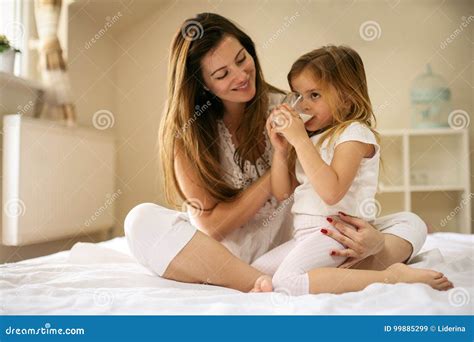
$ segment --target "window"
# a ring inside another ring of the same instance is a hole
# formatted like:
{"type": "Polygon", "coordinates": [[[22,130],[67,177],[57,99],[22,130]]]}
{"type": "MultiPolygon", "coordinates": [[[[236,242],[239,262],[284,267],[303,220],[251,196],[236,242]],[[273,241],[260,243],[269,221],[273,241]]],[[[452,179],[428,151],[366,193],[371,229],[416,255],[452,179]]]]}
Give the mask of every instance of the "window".
{"type": "Polygon", "coordinates": [[[2,0],[0,3],[0,34],[5,34],[12,46],[20,50],[22,52],[16,56],[14,74],[18,76],[27,76],[27,71],[25,67],[29,54],[28,47],[28,39],[29,21],[25,20],[30,13],[30,8],[32,8],[32,0],[2,0]]]}

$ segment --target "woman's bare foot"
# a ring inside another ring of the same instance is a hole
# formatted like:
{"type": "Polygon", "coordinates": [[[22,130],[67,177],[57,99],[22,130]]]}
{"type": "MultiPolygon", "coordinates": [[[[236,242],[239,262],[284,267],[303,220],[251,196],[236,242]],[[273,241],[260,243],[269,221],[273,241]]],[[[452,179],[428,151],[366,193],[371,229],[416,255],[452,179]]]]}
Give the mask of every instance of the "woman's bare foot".
{"type": "Polygon", "coordinates": [[[396,283],[423,283],[428,285],[435,289],[444,291],[449,289],[453,287],[453,284],[441,273],[433,270],[412,268],[402,263],[395,263],[387,268],[384,272],[387,274],[386,281],[393,284],[396,283]]]}
{"type": "Polygon", "coordinates": [[[266,275],[260,275],[255,282],[253,289],[249,292],[272,292],[273,288],[272,283],[272,279],[270,276],[266,275]]]}

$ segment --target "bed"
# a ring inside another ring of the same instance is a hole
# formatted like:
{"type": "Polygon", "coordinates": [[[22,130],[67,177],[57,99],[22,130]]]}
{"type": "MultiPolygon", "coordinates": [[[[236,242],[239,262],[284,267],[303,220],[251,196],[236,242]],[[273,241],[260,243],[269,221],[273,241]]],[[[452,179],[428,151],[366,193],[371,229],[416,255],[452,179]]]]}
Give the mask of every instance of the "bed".
{"type": "Polygon", "coordinates": [[[379,283],[370,285],[362,291],[339,295],[325,294],[294,297],[276,293],[242,293],[235,290],[209,285],[181,283],[159,278],[137,263],[130,254],[125,238],[121,237],[99,243],[76,243],[71,250],[20,262],[0,265],[2,276],[0,282],[1,299],[1,313],[5,315],[222,315],[379,315],[473,315],[474,276],[473,235],[449,233],[429,234],[426,244],[416,259],[412,263],[414,267],[433,268],[446,274],[456,287],[446,292],[435,291],[425,284],[400,284],[392,285],[379,283]]]}

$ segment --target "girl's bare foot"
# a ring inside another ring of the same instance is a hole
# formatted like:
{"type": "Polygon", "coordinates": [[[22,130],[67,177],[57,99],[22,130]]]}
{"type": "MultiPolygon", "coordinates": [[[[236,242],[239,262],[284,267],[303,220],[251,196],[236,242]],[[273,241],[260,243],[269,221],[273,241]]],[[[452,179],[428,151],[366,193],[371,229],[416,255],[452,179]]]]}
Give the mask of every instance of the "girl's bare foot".
{"type": "Polygon", "coordinates": [[[405,283],[423,283],[428,285],[435,289],[444,291],[449,289],[453,287],[453,284],[441,273],[433,270],[412,268],[402,263],[397,263],[388,267],[384,272],[386,272],[386,281],[393,284],[402,282],[405,283]]]}
{"type": "Polygon", "coordinates": [[[272,292],[273,288],[272,283],[272,279],[270,276],[266,275],[260,275],[255,282],[253,289],[249,292],[272,292]]]}

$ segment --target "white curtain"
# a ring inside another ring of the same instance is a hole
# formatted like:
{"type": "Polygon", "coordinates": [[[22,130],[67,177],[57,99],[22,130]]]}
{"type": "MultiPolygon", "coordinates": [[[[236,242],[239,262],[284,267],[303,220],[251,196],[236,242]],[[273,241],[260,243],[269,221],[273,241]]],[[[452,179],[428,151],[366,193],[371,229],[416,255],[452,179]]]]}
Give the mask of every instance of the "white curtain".
{"type": "MultiPolygon", "coordinates": [[[[53,102],[57,110],[61,111],[61,116],[65,119],[68,125],[74,125],[76,120],[75,111],[72,99],[72,93],[65,62],[57,33],[59,20],[59,16],[61,12],[61,0],[35,0],[35,12],[36,22],[39,39],[39,51],[40,59],[39,64],[43,80],[48,87],[52,95],[53,102]]],[[[51,98],[48,98],[49,102],[51,102],[51,98]]]]}

